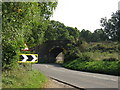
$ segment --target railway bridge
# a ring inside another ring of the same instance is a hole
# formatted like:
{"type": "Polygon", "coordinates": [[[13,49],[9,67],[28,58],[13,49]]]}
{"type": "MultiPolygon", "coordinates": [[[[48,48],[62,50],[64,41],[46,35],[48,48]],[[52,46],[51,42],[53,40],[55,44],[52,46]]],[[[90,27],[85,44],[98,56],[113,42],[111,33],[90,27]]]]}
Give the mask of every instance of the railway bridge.
{"type": "Polygon", "coordinates": [[[38,54],[39,58],[38,56],[38,62],[41,63],[39,62],[50,63],[55,63],[56,62],[56,58],[62,51],[63,55],[66,51],[67,53],[67,48],[68,50],[67,45],[67,44],[71,42],[67,40],[50,40],[42,44],[35,47],[33,51],[37,54],[38,54]]]}

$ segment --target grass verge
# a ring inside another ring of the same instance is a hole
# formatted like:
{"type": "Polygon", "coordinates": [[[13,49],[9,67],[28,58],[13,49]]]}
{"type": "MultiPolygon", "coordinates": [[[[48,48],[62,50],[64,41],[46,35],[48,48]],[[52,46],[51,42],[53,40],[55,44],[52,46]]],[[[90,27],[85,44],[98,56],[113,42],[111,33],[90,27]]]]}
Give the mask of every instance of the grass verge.
{"type": "Polygon", "coordinates": [[[87,60],[85,61],[83,60],[82,62],[81,58],[78,58],[78,59],[68,62],[67,62],[62,65],[66,68],[69,68],[70,69],[83,71],[92,72],[106,74],[115,75],[119,76],[120,74],[120,70],[119,72],[120,66],[120,61],[101,61],[103,60],[99,61],[90,60],[92,61],[87,60]]]}
{"type": "Polygon", "coordinates": [[[2,77],[2,88],[43,88],[44,84],[48,81],[47,77],[43,75],[43,74],[38,71],[34,70],[28,70],[24,68],[19,68],[12,70],[3,72],[2,77]]]}

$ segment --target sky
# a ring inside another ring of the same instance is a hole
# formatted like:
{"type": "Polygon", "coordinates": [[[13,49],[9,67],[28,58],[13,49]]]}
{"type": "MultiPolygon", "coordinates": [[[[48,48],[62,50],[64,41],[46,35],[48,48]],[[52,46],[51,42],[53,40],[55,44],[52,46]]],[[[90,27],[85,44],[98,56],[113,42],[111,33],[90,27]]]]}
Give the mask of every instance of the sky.
{"type": "Polygon", "coordinates": [[[83,29],[90,30],[92,32],[97,29],[102,28],[100,25],[100,22],[101,18],[107,17],[109,19],[111,16],[112,12],[116,12],[118,9],[118,3],[120,0],[58,0],[58,4],[54,12],[52,18],[51,16],[51,20],[59,21],[59,22],[63,23],[67,26],[73,27],[77,27],[80,31],[83,29]]]}

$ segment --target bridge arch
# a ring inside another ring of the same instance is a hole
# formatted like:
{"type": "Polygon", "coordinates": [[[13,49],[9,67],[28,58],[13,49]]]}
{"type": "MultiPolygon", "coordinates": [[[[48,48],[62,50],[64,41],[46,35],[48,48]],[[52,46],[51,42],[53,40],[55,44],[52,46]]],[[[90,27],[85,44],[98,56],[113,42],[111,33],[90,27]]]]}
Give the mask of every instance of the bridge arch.
{"type": "Polygon", "coordinates": [[[56,62],[56,58],[61,52],[63,54],[67,52],[67,47],[66,46],[69,42],[70,41],[62,40],[51,40],[53,41],[48,41],[40,45],[36,46],[34,50],[35,52],[36,53],[37,53],[39,58],[38,61],[41,62],[48,63],[52,63],[56,62]]]}
{"type": "Polygon", "coordinates": [[[51,48],[49,51],[49,61],[54,63],[63,62],[64,62],[64,53],[66,52],[65,48],[61,47],[54,47],[55,48],[51,48]]]}

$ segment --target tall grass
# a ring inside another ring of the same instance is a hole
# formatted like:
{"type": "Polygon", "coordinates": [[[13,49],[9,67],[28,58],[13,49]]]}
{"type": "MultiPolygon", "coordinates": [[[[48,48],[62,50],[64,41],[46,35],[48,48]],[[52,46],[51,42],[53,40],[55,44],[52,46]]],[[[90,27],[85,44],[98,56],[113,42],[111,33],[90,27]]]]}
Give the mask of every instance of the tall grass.
{"type": "Polygon", "coordinates": [[[102,52],[98,51],[92,52],[93,51],[89,52],[84,52],[83,54],[87,55],[88,56],[95,60],[100,60],[108,58],[113,58],[120,59],[118,57],[118,53],[116,52],[111,53],[107,52],[102,52]]]}
{"type": "Polygon", "coordinates": [[[2,77],[2,87],[5,88],[42,88],[44,84],[47,80],[47,78],[41,73],[37,71],[33,70],[27,70],[24,68],[19,68],[12,70],[3,72],[2,77]]]}

